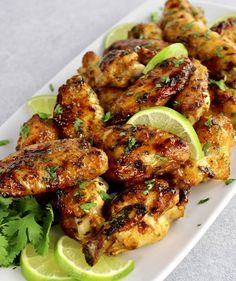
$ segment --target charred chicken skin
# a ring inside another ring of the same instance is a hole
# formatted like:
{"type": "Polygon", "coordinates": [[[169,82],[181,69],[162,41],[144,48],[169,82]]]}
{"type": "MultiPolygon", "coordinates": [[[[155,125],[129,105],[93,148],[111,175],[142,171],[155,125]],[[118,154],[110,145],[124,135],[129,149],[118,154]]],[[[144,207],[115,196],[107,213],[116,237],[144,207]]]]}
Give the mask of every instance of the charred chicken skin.
{"type": "Polygon", "coordinates": [[[212,27],[211,28],[212,31],[216,32],[222,36],[226,37],[227,38],[233,42],[236,43],[236,18],[229,18],[216,24],[212,27]]]}

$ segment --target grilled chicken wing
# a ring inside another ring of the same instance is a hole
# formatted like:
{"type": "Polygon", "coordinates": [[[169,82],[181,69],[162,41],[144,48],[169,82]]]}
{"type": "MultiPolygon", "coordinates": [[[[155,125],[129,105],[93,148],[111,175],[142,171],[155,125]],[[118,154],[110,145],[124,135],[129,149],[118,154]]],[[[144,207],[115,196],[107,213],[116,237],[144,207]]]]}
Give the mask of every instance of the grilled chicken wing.
{"type": "Polygon", "coordinates": [[[1,161],[0,162],[0,193],[5,196],[25,196],[31,194],[38,194],[57,190],[73,186],[79,180],[84,178],[89,179],[93,179],[102,174],[106,171],[108,162],[106,154],[101,150],[91,147],[88,143],[83,140],[75,139],[67,139],[65,140],[58,140],[29,146],[17,152],[10,155],[1,161]]]}
{"type": "Polygon", "coordinates": [[[161,105],[165,105],[169,100],[172,96],[182,91],[190,76],[194,72],[194,67],[192,63],[189,59],[185,58],[180,65],[176,65],[176,59],[172,58],[164,61],[147,74],[139,79],[131,86],[126,90],[122,96],[116,100],[115,100],[111,110],[113,114],[112,122],[116,124],[120,123],[125,121],[131,116],[142,109],[153,106],[161,105]]]}
{"type": "Polygon", "coordinates": [[[21,131],[20,136],[18,140],[16,150],[19,150],[27,146],[38,143],[43,143],[49,141],[56,140],[60,138],[60,134],[57,126],[54,121],[54,120],[50,119],[44,120],[43,119],[38,116],[40,115],[35,114],[26,122],[25,122],[21,128],[21,131]]]}
{"type": "Polygon", "coordinates": [[[236,88],[236,45],[231,41],[215,32],[208,30],[204,22],[200,20],[195,19],[191,12],[190,12],[182,7],[189,6],[188,0],[168,0],[166,3],[162,20],[163,31],[165,40],[172,42],[183,42],[189,50],[190,55],[200,60],[210,71],[210,76],[216,79],[220,79],[224,78],[229,85],[236,88]]]}
{"type": "Polygon", "coordinates": [[[114,43],[108,48],[104,51],[104,54],[106,54],[113,50],[126,50],[133,51],[137,53],[139,57],[139,60],[142,64],[146,65],[152,57],[153,57],[162,49],[168,46],[170,44],[162,40],[146,39],[130,39],[132,38],[125,40],[121,40],[114,43]]]}
{"type": "Polygon", "coordinates": [[[210,96],[208,90],[208,72],[207,68],[202,65],[198,60],[193,59],[193,64],[196,69],[185,86],[184,90],[178,94],[174,100],[173,104],[173,108],[186,116],[192,124],[196,123],[204,113],[208,112],[210,105],[210,96]]]}
{"type": "Polygon", "coordinates": [[[128,38],[145,39],[162,39],[162,31],[159,26],[155,23],[151,22],[147,23],[142,23],[138,24],[131,29],[132,30],[128,32],[128,38]]]}
{"type": "Polygon", "coordinates": [[[97,96],[90,86],[85,82],[81,76],[77,75],[68,80],[65,85],[61,86],[57,98],[57,102],[54,111],[54,119],[58,125],[62,132],[64,138],[69,138],[84,137],[88,140],[91,139],[93,130],[101,128],[103,124],[102,119],[104,112],[102,108],[99,104],[97,96]]]}
{"type": "Polygon", "coordinates": [[[81,75],[86,79],[93,88],[105,87],[106,86],[116,87],[123,88],[128,86],[129,84],[140,76],[145,66],[138,61],[138,56],[135,52],[128,50],[113,50],[109,52],[101,59],[93,52],[88,52],[84,55],[83,60],[83,66],[78,70],[81,75]]]}
{"type": "Polygon", "coordinates": [[[97,132],[94,137],[94,142],[96,146],[102,149],[107,153],[109,160],[109,169],[105,175],[108,180],[113,181],[138,182],[156,175],[160,175],[176,169],[187,160],[189,159],[189,148],[186,143],[176,136],[160,130],[146,127],[144,126],[134,126],[126,124],[126,125],[107,127],[104,132],[97,132]]]}
{"type": "Polygon", "coordinates": [[[107,183],[101,178],[97,178],[90,181],[81,181],[75,186],[71,188],[63,190],[59,194],[58,204],[61,214],[60,221],[63,229],[66,234],[71,237],[84,242],[88,239],[91,238],[97,234],[104,222],[102,211],[105,201],[104,201],[108,196],[106,193],[108,189],[107,183]]]}
{"type": "Polygon", "coordinates": [[[92,266],[97,262],[102,252],[108,255],[116,255],[128,250],[132,250],[163,239],[171,225],[172,221],[183,216],[184,214],[184,204],[181,204],[178,190],[170,187],[166,181],[153,179],[145,182],[130,186],[130,187],[116,197],[112,202],[110,219],[96,236],[83,245],[83,250],[87,263],[92,266]]]}
{"type": "Polygon", "coordinates": [[[236,43],[236,18],[229,18],[216,24],[212,27],[211,28],[212,31],[216,32],[222,36],[223,36],[229,39],[233,42],[236,43]]]}

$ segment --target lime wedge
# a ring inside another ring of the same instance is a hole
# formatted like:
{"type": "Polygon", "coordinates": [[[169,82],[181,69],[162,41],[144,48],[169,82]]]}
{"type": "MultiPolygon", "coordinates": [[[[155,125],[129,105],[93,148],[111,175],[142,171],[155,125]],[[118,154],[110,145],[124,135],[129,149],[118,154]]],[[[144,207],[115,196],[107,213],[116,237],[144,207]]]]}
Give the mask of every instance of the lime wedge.
{"type": "Polygon", "coordinates": [[[146,74],[150,71],[155,68],[156,65],[169,58],[173,57],[177,58],[184,57],[188,57],[188,52],[184,45],[181,43],[175,43],[171,45],[170,45],[163,49],[152,58],[145,67],[143,71],[144,74],[146,74]]]}
{"type": "Polygon", "coordinates": [[[153,107],[142,110],[137,113],[130,118],[127,123],[134,125],[145,125],[150,127],[157,128],[162,130],[176,135],[187,142],[189,145],[191,154],[191,158],[198,160],[203,157],[202,147],[196,132],[191,124],[188,119],[178,112],[170,108],[162,106],[157,107],[153,107]]]}
{"type": "Polygon", "coordinates": [[[120,40],[124,40],[128,38],[128,31],[129,31],[138,23],[124,23],[117,26],[116,26],[109,32],[104,41],[104,48],[107,48],[115,42],[120,40]]]}
{"type": "Polygon", "coordinates": [[[54,248],[53,243],[50,243],[48,254],[44,256],[39,256],[35,251],[32,245],[29,243],[23,251],[22,250],[20,262],[22,273],[26,280],[31,281],[74,281],[74,279],[70,277],[65,273],[61,269],[57,264],[55,257],[54,248]]]}
{"type": "Polygon", "coordinates": [[[50,117],[53,115],[54,105],[55,107],[57,97],[53,95],[41,95],[39,96],[35,96],[30,98],[27,102],[27,107],[28,105],[33,112],[34,113],[43,113],[49,115],[50,117]]]}
{"type": "Polygon", "coordinates": [[[114,257],[102,256],[99,260],[97,264],[92,267],[87,264],[84,257],[80,243],[66,236],[64,236],[59,239],[57,246],[56,253],[56,258],[59,264],[63,270],[75,278],[79,280],[88,281],[107,281],[116,280],[125,276],[133,270],[134,266],[134,262],[131,260],[126,261],[118,257],[114,257]]]}
{"type": "Polygon", "coordinates": [[[236,12],[232,12],[234,13],[229,13],[217,18],[218,19],[215,19],[208,24],[208,28],[210,28],[216,24],[222,21],[227,20],[227,19],[233,17],[231,18],[236,18],[236,12]]]}

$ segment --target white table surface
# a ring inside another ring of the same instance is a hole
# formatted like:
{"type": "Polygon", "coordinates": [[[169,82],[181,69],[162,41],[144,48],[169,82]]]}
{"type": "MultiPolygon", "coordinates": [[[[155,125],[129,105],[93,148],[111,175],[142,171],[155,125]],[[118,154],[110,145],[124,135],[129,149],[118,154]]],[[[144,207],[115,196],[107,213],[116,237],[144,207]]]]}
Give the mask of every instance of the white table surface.
{"type": "MultiPolygon", "coordinates": [[[[21,105],[75,56],[84,48],[101,34],[113,25],[135,7],[143,2],[143,0],[134,0],[130,1],[124,0],[115,1],[107,0],[55,0],[51,1],[25,0],[0,0],[0,120],[1,124],[21,105]]],[[[232,281],[236,279],[236,198],[234,198],[196,246],[182,262],[169,276],[166,281],[232,281]]],[[[236,0],[213,1],[230,5],[236,6],[236,0]]]]}

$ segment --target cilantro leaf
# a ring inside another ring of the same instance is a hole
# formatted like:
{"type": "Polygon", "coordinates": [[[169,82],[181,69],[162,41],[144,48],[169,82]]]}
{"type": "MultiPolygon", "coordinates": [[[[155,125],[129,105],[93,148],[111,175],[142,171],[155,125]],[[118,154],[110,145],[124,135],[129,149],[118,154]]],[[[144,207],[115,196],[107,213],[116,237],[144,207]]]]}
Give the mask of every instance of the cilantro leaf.
{"type": "Polygon", "coordinates": [[[9,144],[11,142],[8,140],[0,140],[0,146],[3,146],[9,144]]]}
{"type": "Polygon", "coordinates": [[[30,128],[25,125],[22,125],[20,129],[20,134],[24,140],[27,139],[28,136],[30,131],[30,128]]]}

